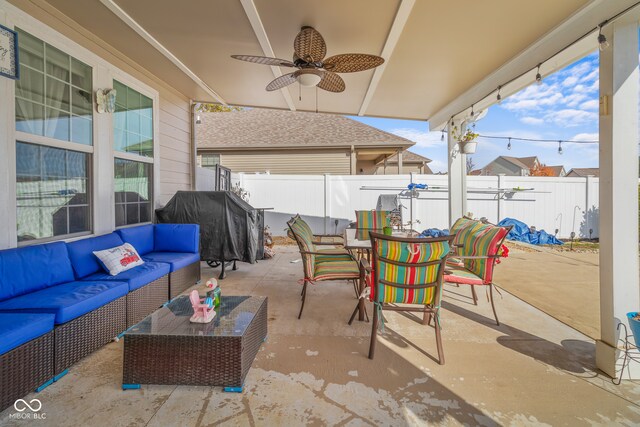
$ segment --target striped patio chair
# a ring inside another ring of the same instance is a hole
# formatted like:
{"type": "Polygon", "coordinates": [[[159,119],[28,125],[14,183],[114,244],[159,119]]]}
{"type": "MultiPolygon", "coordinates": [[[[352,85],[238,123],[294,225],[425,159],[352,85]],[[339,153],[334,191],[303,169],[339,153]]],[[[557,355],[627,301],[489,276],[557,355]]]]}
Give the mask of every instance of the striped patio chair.
{"type": "MultiPolygon", "coordinates": [[[[382,310],[423,312],[423,324],[430,324],[432,317],[436,319],[434,325],[439,360],[439,364],[444,364],[444,355],[442,346],[440,320],[440,306],[442,290],[442,279],[447,257],[450,251],[451,236],[436,238],[408,238],[392,236],[371,232],[372,254],[371,268],[365,259],[360,260],[363,274],[369,276],[370,289],[370,298],[375,306],[369,352],[369,358],[373,360],[377,335],[378,322],[382,317],[382,310]],[[396,304],[409,304],[409,306],[400,306],[396,304]]],[[[351,324],[358,310],[357,306],[349,322],[351,324]]]]}
{"type": "MultiPolygon", "coordinates": [[[[344,236],[340,235],[326,234],[314,234],[311,229],[307,222],[303,220],[299,214],[296,214],[292,219],[294,218],[300,221],[300,225],[304,232],[310,236],[315,245],[319,245],[340,246],[344,246],[344,236]]],[[[288,237],[295,241],[295,239],[290,229],[287,229],[287,233],[288,237]]]]}
{"type": "Polygon", "coordinates": [[[357,280],[361,277],[357,262],[348,252],[338,252],[330,253],[326,251],[319,251],[312,239],[312,234],[309,233],[308,225],[298,217],[293,217],[287,224],[298,245],[302,259],[304,277],[300,282],[303,286],[301,293],[302,301],[298,319],[300,319],[304,306],[308,284],[323,281],[344,280],[351,281],[357,296],[358,290],[357,280]]]}
{"type": "Polygon", "coordinates": [[[369,239],[369,231],[377,231],[381,233],[383,228],[391,226],[391,211],[384,211],[371,210],[367,211],[356,211],[356,235],[358,236],[358,240],[365,240],[369,239]]]}
{"type": "Polygon", "coordinates": [[[500,325],[495,307],[493,295],[493,274],[496,263],[501,256],[502,243],[512,227],[503,227],[477,221],[465,225],[455,234],[453,242],[456,252],[451,262],[447,262],[444,280],[447,283],[459,285],[470,285],[474,304],[477,305],[477,297],[475,286],[488,286],[491,303],[496,323],[500,325]]]}

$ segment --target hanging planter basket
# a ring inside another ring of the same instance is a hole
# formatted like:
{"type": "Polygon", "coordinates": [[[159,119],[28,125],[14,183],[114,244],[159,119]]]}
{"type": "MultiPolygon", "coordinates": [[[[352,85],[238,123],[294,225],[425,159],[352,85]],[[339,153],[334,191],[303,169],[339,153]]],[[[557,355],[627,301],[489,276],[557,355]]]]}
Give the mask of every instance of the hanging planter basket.
{"type": "Polygon", "coordinates": [[[627,314],[629,325],[635,340],[636,346],[640,347],[640,320],[637,319],[639,313],[637,312],[629,312],[631,313],[627,313],[627,314]]]}
{"type": "Polygon", "coordinates": [[[461,152],[465,154],[473,154],[476,152],[477,146],[477,141],[467,141],[469,142],[460,143],[461,145],[461,152]]]}

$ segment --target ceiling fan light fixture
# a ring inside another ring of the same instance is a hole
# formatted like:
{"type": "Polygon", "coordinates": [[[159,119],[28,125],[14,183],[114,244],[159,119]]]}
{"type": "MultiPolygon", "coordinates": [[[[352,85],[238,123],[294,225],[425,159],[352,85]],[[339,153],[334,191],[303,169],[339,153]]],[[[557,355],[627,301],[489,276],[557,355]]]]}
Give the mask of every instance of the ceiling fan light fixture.
{"type": "Polygon", "coordinates": [[[321,77],[319,75],[312,73],[303,73],[297,77],[298,82],[303,86],[308,87],[312,87],[317,85],[321,81],[321,77]]]}

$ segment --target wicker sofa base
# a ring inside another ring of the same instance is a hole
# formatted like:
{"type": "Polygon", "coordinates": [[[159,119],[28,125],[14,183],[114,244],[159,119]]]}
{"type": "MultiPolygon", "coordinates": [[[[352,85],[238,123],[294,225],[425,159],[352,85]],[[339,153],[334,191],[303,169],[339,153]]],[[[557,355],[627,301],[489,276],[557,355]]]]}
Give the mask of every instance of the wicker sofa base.
{"type": "Polygon", "coordinates": [[[191,264],[183,268],[170,273],[169,276],[169,300],[173,299],[185,291],[185,290],[194,285],[201,280],[201,276],[200,261],[191,264]]]}
{"type": "Polygon", "coordinates": [[[58,375],[66,369],[109,342],[126,328],[127,312],[127,296],[124,296],[100,308],[59,326],[54,329],[55,346],[54,355],[54,374],[58,375]]]}
{"type": "Polygon", "coordinates": [[[166,275],[130,293],[126,296],[127,300],[126,315],[128,328],[139,322],[157,309],[166,302],[169,288],[169,276],[166,275]]]}
{"type": "Polygon", "coordinates": [[[218,386],[233,388],[242,388],[246,376],[267,334],[267,302],[265,298],[250,324],[245,335],[241,336],[157,335],[125,335],[123,371],[123,384],[152,384],[218,386]]]}
{"type": "Polygon", "coordinates": [[[13,404],[16,400],[23,397],[54,377],[54,335],[53,331],[18,347],[0,356],[0,412],[13,404]]]}

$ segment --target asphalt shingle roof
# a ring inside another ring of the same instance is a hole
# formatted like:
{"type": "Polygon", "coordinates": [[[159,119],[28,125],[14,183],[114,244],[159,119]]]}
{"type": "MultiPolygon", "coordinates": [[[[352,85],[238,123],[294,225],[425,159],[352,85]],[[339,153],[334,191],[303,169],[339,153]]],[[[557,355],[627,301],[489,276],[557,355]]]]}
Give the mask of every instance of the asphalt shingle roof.
{"type": "Polygon", "coordinates": [[[353,145],[357,147],[375,147],[386,146],[406,149],[416,143],[409,140],[372,127],[340,115],[320,113],[299,112],[263,109],[251,109],[241,111],[209,113],[199,113],[202,123],[196,125],[196,139],[199,149],[213,148],[218,149],[235,149],[325,147],[349,147],[353,145]]]}

